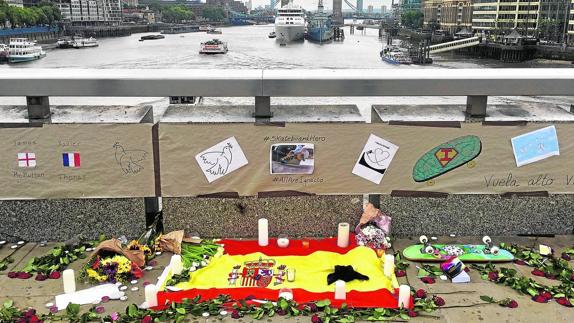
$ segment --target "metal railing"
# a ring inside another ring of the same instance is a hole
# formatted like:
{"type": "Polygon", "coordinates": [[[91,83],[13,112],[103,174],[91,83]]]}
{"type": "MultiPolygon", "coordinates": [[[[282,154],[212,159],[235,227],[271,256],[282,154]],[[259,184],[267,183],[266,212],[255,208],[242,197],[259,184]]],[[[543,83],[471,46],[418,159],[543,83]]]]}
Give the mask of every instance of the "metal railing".
{"type": "Polygon", "coordinates": [[[247,97],[255,97],[256,117],[268,118],[270,114],[270,97],[331,97],[378,96],[467,96],[467,112],[474,116],[485,115],[488,96],[574,96],[574,68],[506,69],[400,69],[343,70],[212,70],[140,69],[119,70],[113,69],[100,70],[84,69],[3,69],[0,73],[0,96],[27,96],[30,119],[49,117],[49,96],[157,97],[162,96],[247,97]]]}

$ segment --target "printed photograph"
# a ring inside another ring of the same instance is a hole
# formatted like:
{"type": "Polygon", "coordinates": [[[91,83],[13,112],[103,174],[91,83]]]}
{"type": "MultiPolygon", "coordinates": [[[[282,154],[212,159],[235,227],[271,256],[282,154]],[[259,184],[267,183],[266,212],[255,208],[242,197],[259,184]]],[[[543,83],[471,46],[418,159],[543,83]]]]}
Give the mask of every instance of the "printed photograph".
{"type": "Polygon", "coordinates": [[[314,144],[306,143],[298,143],[294,144],[275,144],[270,147],[270,174],[312,174],[314,170],[314,144]]]}

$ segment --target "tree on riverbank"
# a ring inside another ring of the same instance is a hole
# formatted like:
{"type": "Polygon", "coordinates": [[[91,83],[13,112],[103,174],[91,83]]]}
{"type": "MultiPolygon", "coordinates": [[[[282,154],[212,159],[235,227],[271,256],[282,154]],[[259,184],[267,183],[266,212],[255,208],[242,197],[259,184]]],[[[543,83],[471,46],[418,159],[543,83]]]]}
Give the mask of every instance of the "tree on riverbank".
{"type": "Polygon", "coordinates": [[[423,24],[423,13],[419,10],[406,10],[402,12],[401,17],[401,24],[409,28],[416,29],[422,28],[423,24]]]}
{"type": "Polygon", "coordinates": [[[41,25],[50,25],[57,21],[61,20],[61,14],[58,8],[53,3],[45,2],[38,3],[36,6],[25,8],[10,6],[2,0],[0,0],[0,27],[12,26],[13,28],[18,27],[41,25]]]}
{"type": "Polygon", "coordinates": [[[195,14],[190,10],[186,7],[182,5],[175,5],[173,6],[167,6],[162,9],[162,19],[164,22],[175,23],[180,23],[192,20],[195,18],[195,14]]]}
{"type": "Polygon", "coordinates": [[[224,9],[221,7],[207,6],[203,9],[202,16],[205,18],[211,21],[221,21],[225,19],[226,17],[226,13],[224,9]]]}

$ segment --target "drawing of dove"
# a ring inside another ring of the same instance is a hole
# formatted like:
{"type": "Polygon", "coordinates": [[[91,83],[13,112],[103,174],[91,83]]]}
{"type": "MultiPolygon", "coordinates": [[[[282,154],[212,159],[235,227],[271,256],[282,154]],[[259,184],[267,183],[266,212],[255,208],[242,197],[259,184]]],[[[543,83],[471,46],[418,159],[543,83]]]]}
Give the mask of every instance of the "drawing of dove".
{"type": "Polygon", "coordinates": [[[147,152],[142,150],[125,150],[117,141],[113,146],[115,149],[115,157],[116,161],[120,166],[122,170],[125,174],[136,174],[145,168],[141,164],[147,157],[147,152]]]}
{"type": "Polygon", "coordinates": [[[227,172],[232,160],[232,146],[229,142],[221,151],[217,151],[207,152],[199,156],[205,164],[212,165],[207,169],[205,171],[213,175],[225,175],[227,172]]]}

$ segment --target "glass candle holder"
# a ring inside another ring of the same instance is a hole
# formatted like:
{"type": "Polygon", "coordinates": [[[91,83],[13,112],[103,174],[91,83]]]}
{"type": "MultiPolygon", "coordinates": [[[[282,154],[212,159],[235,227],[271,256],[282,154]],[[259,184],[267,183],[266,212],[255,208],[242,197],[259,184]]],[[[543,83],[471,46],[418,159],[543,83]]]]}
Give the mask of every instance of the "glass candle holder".
{"type": "Polygon", "coordinates": [[[289,245],[289,240],[287,236],[285,235],[279,235],[278,240],[277,238],[277,243],[278,247],[283,248],[287,248],[289,245]]]}

